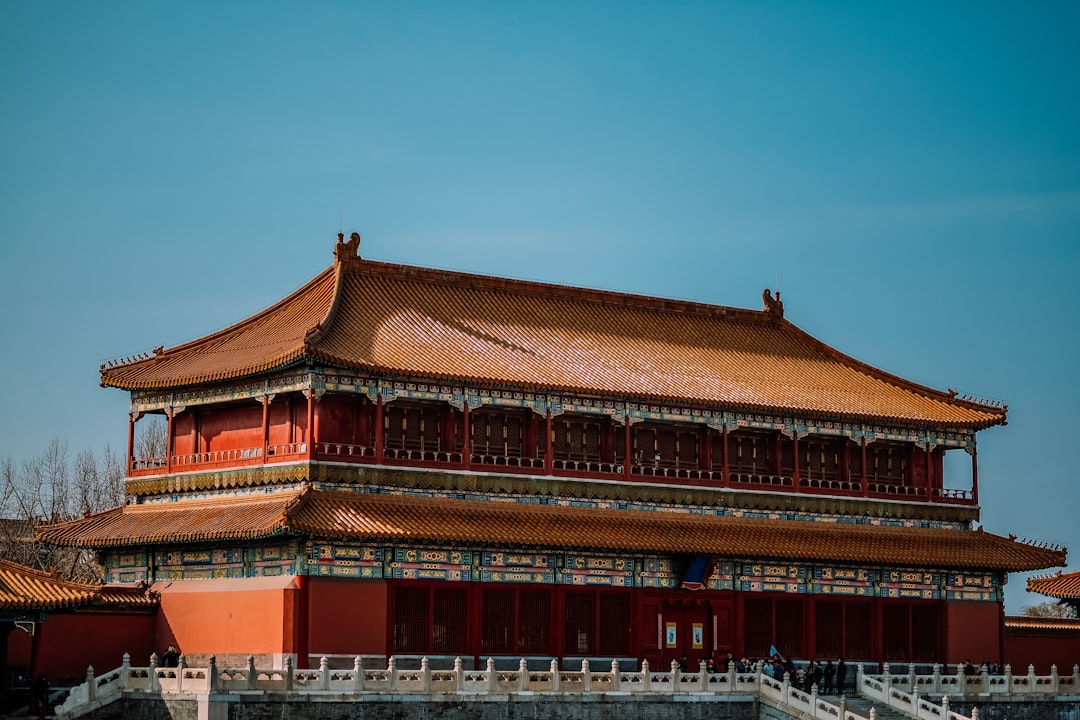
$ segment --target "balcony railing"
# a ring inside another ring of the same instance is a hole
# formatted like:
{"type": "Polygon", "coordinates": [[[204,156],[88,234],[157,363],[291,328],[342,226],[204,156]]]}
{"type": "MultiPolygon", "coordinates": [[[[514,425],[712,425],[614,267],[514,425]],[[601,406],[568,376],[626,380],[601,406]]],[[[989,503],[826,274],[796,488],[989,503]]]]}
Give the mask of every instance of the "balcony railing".
{"type": "MultiPolygon", "coordinates": [[[[648,461],[633,463],[629,469],[630,481],[713,488],[724,487],[750,491],[794,493],[829,496],[905,500],[969,506],[974,501],[972,490],[949,488],[928,488],[903,484],[893,479],[834,479],[802,476],[797,480],[789,473],[765,473],[731,468],[725,484],[723,472],[719,468],[705,469],[648,461]]],[[[369,445],[329,442],[316,442],[309,457],[307,443],[269,445],[264,456],[262,447],[174,455],[170,463],[163,457],[133,460],[129,472],[131,479],[158,476],[171,472],[211,471],[268,464],[295,462],[310,460],[362,464],[378,464],[376,449],[369,445]]],[[[381,465],[536,476],[548,474],[546,458],[476,452],[469,453],[467,464],[462,452],[425,448],[384,448],[381,465]]],[[[550,476],[615,481],[626,479],[626,468],[619,458],[608,460],[563,457],[551,459],[550,476]]]]}

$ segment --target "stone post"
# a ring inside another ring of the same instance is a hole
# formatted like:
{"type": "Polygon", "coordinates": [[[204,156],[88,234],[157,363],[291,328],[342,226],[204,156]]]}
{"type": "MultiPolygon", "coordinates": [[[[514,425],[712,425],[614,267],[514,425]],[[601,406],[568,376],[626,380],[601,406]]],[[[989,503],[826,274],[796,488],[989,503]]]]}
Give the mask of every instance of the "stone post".
{"type": "Polygon", "coordinates": [[[1030,664],[1028,670],[1028,693],[1035,693],[1037,690],[1037,678],[1035,674],[1035,670],[1033,664],[1030,664]]]}
{"type": "Polygon", "coordinates": [[[486,664],[487,678],[487,688],[489,693],[496,693],[498,688],[498,678],[493,657],[489,657],[486,664]]]}
{"type": "Polygon", "coordinates": [[[612,686],[612,691],[619,691],[620,687],[620,670],[618,661],[613,658],[611,662],[612,686]]]}
{"type": "Polygon", "coordinates": [[[977,707],[973,706],[972,708],[971,715],[971,720],[978,720],[978,715],[979,715],[977,707]]]}
{"type": "Polygon", "coordinates": [[[702,691],[706,690],[708,682],[707,664],[705,660],[700,660],[698,673],[697,673],[699,681],[699,690],[702,691]]]}
{"type": "Polygon", "coordinates": [[[934,663],[932,667],[932,686],[929,691],[933,694],[941,691],[941,663],[934,663]]]}
{"type": "Polygon", "coordinates": [[[183,683],[184,672],[187,667],[186,654],[180,654],[176,671],[176,692],[181,692],[183,683]]]}
{"type": "Polygon", "coordinates": [[[431,676],[429,660],[425,655],[421,660],[421,666],[420,670],[421,680],[421,691],[425,693],[430,692],[431,682],[431,676]]]}
{"type": "Polygon", "coordinates": [[[1080,688],[1080,665],[1074,665],[1073,672],[1073,688],[1080,688]]]}
{"type": "Polygon", "coordinates": [[[980,679],[980,692],[990,692],[990,686],[989,669],[986,663],[980,665],[979,677],[980,679]]]}
{"type": "Polygon", "coordinates": [[[519,683],[518,688],[519,692],[527,692],[529,689],[529,672],[527,662],[523,656],[519,661],[519,683]]]}
{"type": "Polygon", "coordinates": [[[462,660],[460,656],[456,657],[454,662],[455,686],[456,691],[460,693],[464,690],[465,679],[462,660]]]}
{"type": "Polygon", "coordinates": [[[1051,667],[1050,677],[1051,683],[1051,689],[1052,693],[1056,695],[1059,690],[1059,678],[1056,664],[1052,664],[1051,667]]]}
{"type": "Polygon", "coordinates": [[[908,693],[913,692],[916,687],[916,671],[914,662],[910,662],[908,670],[908,683],[909,681],[908,693]]]}
{"type": "Polygon", "coordinates": [[[950,716],[949,701],[947,695],[943,695],[941,705],[942,710],[941,713],[941,717],[945,720],[949,720],[950,716]]]}
{"type": "Polygon", "coordinates": [[[219,681],[215,655],[211,655],[208,660],[207,677],[207,692],[212,693],[216,692],[219,681]]]}
{"type": "Polygon", "coordinates": [[[963,696],[967,691],[966,681],[966,677],[963,664],[957,663],[956,679],[958,690],[963,696]]]}
{"type": "Polygon", "coordinates": [[[86,675],[87,697],[88,702],[92,702],[96,701],[96,680],[93,666],[88,666],[86,675]]]}
{"type": "Polygon", "coordinates": [[[674,658],[671,662],[671,692],[677,692],[681,681],[681,671],[678,663],[674,658]]]}
{"type": "Polygon", "coordinates": [[[389,687],[390,691],[393,692],[397,690],[397,679],[396,656],[390,656],[388,662],[387,675],[388,673],[389,687]]]}
{"type": "Polygon", "coordinates": [[[326,691],[330,689],[329,685],[330,679],[330,673],[328,665],[328,660],[324,655],[320,660],[319,671],[320,675],[319,680],[319,689],[326,691]]]}
{"type": "Polygon", "coordinates": [[[855,683],[853,694],[857,696],[862,694],[862,686],[864,674],[864,666],[861,662],[856,664],[855,683]]]}
{"type": "Polygon", "coordinates": [[[120,672],[119,686],[122,690],[128,687],[130,672],[130,656],[128,653],[124,653],[122,657],[121,674],[120,672]]]}
{"type": "Polygon", "coordinates": [[[591,692],[591,673],[589,661],[586,658],[582,660],[581,670],[582,676],[582,687],[583,693],[587,693],[591,692]]]}
{"type": "Polygon", "coordinates": [[[149,689],[150,692],[160,692],[160,682],[157,674],[158,662],[158,656],[156,653],[152,653],[150,657],[150,664],[148,669],[149,689]]]}
{"type": "Polygon", "coordinates": [[[846,706],[847,702],[846,697],[847,696],[841,695],[839,699],[839,705],[838,716],[839,720],[846,720],[846,712],[847,714],[846,706]]]}
{"type": "Polygon", "coordinates": [[[284,659],[284,665],[283,672],[285,683],[285,688],[286,692],[292,691],[294,683],[294,675],[292,663],[293,663],[291,654],[287,654],[284,659]]]}
{"type": "Polygon", "coordinates": [[[1011,664],[1006,664],[1004,668],[1004,676],[1005,690],[1006,694],[1011,695],[1013,691],[1013,681],[1011,664]]]}
{"type": "Polygon", "coordinates": [[[354,658],[353,673],[353,688],[354,692],[362,692],[364,689],[364,670],[360,656],[357,654],[354,658]]]}
{"type": "Polygon", "coordinates": [[[247,657],[246,684],[246,688],[250,690],[256,689],[257,679],[257,672],[255,666],[253,654],[247,657]]]}
{"type": "Polygon", "coordinates": [[[559,692],[560,688],[561,674],[557,659],[552,659],[550,665],[551,682],[552,692],[559,692]]]}
{"type": "Polygon", "coordinates": [[[651,670],[647,659],[644,659],[641,664],[642,682],[642,689],[646,692],[651,692],[651,670]]]}
{"type": "Polygon", "coordinates": [[[736,691],[737,681],[736,663],[732,660],[728,662],[727,673],[728,692],[732,692],[736,691]]]}

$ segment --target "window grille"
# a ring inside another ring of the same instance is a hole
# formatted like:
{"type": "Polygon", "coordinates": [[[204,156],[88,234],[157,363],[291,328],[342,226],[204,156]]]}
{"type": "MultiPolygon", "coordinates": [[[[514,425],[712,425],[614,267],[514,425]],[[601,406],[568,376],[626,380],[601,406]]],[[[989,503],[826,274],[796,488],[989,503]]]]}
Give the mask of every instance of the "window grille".
{"type": "Polygon", "coordinates": [[[514,652],[513,622],[514,606],[514,593],[510,590],[484,590],[482,597],[482,617],[481,650],[485,653],[507,654],[514,652]]]}
{"type": "Polygon", "coordinates": [[[603,655],[613,656],[630,655],[630,595],[625,593],[601,593],[599,597],[599,643],[598,652],[603,655]]]}
{"type": "Polygon", "coordinates": [[[545,654],[550,652],[549,642],[550,622],[550,592],[546,590],[534,591],[528,591],[522,590],[519,595],[518,614],[519,619],[518,652],[525,654],[545,654]]]}
{"type": "Polygon", "coordinates": [[[439,654],[464,653],[466,649],[467,605],[465,589],[450,589],[436,588],[433,592],[433,619],[431,652],[439,654]]]}
{"type": "Polygon", "coordinates": [[[564,650],[567,655],[585,655],[593,653],[596,641],[595,610],[595,593],[589,592],[568,592],[565,597],[564,642],[564,650]]]}
{"type": "Polygon", "coordinates": [[[407,653],[421,653],[427,650],[429,610],[429,596],[427,588],[397,588],[395,592],[395,602],[394,643],[395,651],[407,653]]]}

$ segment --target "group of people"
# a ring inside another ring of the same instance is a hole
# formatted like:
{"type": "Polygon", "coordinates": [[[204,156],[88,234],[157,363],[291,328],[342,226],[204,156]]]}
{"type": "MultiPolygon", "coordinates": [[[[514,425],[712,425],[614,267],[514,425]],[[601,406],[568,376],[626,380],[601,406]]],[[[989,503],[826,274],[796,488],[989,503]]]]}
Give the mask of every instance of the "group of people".
{"type": "MultiPolygon", "coordinates": [[[[791,683],[809,693],[815,684],[820,694],[829,695],[844,693],[847,687],[848,666],[842,658],[835,663],[830,659],[823,662],[812,660],[801,672],[792,660],[784,658],[779,653],[775,653],[767,660],[761,661],[763,673],[780,681],[787,675],[791,683]]],[[[726,673],[733,662],[737,673],[753,672],[758,667],[759,661],[748,658],[735,659],[729,652],[721,664],[711,657],[706,662],[706,670],[710,673],[726,673]]],[[[679,662],[680,669],[684,672],[697,670],[688,666],[687,658],[684,654],[679,662]]]]}

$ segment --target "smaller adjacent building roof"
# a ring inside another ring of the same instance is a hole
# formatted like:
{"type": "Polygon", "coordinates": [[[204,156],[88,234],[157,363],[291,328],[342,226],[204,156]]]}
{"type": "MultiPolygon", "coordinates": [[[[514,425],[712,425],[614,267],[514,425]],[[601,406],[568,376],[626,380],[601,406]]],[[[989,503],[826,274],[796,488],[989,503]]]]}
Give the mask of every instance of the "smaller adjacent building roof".
{"type": "Polygon", "coordinates": [[[1061,599],[1080,599],[1080,571],[1065,573],[1059,571],[1052,575],[1031,577],[1027,581],[1027,591],[1039,593],[1051,597],[1061,599]]]}
{"type": "Polygon", "coordinates": [[[701,514],[684,511],[604,509],[483,500],[470,500],[307,488],[299,491],[236,499],[190,501],[124,506],[68,523],[40,528],[39,539],[58,544],[98,548],[192,543],[262,538],[283,534],[394,544],[449,544],[488,547],[529,547],[674,554],[708,554],[731,557],[984,570],[1024,571],[1064,565],[1065,549],[1037,546],[982,531],[934,529],[862,524],[760,519],[701,514]]]}
{"type": "Polygon", "coordinates": [[[49,611],[74,608],[94,602],[99,596],[100,586],[80,583],[61,579],[54,573],[43,572],[11,561],[0,559],[0,611],[49,611]]]}

